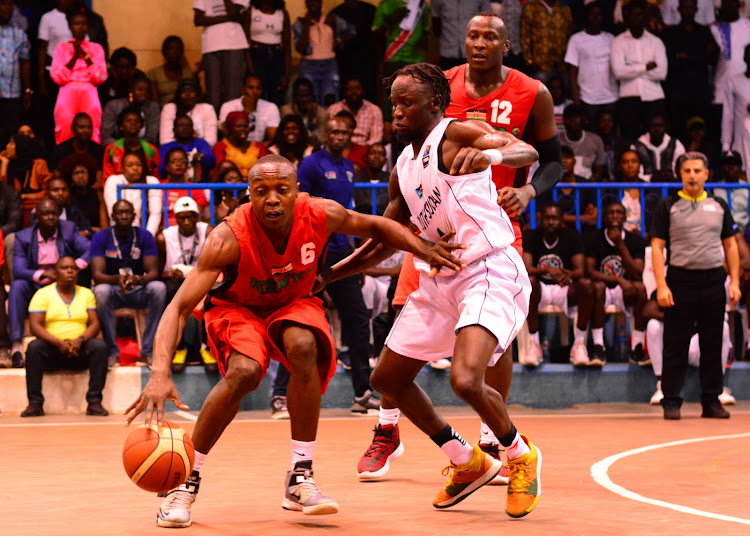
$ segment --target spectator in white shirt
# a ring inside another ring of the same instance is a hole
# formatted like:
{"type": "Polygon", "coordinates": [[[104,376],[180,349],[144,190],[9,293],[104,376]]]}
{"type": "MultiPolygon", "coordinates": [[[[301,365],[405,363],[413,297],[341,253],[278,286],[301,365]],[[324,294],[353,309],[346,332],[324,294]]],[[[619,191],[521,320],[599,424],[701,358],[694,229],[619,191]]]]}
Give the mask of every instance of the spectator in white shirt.
{"type": "MultiPolygon", "coordinates": [[[[146,184],[157,185],[161,183],[156,177],[150,176],[143,177],[143,167],[139,155],[130,153],[124,156],[122,162],[122,175],[111,175],[106,182],[103,193],[107,213],[110,217],[110,222],[114,226],[113,211],[114,206],[117,201],[117,186],[131,184],[146,184]]],[[[156,234],[161,226],[163,209],[163,191],[155,189],[148,190],[146,212],[146,223],[143,225],[143,209],[142,204],[143,196],[141,190],[123,189],[121,199],[127,200],[133,205],[135,212],[135,220],[141,226],[147,228],[150,233],[156,234]]]]}
{"type": "Polygon", "coordinates": [[[648,131],[637,139],[639,140],[634,144],[641,162],[641,169],[639,175],[642,180],[649,182],[671,182],[677,180],[674,173],[676,163],[679,157],[686,152],[682,143],[666,133],[666,122],[664,114],[650,117],[648,131]]]}
{"type": "Polygon", "coordinates": [[[606,162],[603,140],[595,133],[583,130],[584,114],[580,107],[572,104],[565,108],[563,116],[565,131],[559,135],[562,145],[571,147],[576,158],[574,174],[589,180],[597,182],[601,181],[604,175],[606,162]]]}
{"type": "Polygon", "coordinates": [[[750,162],[750,114],[745,118],[744,124],[742,148],[742,160],[745,162],[750,162]]]}
{"type": "Polygon", "coordinates": [[[160,120],[160,144],[164,144],[174,141],[174,121],[177,115],[186,114],[193,120],[193,126],[198,138],[205,139],[208,144],[213,147],[217,142],[218,130],[218,121],[213,106],[202,101],[202,93],[199,83],[192,78],[179,81],[173,102],[166,104],[162,110],[160,120]]]}
{"type": "MultiPolygon", "coordinates": [[[[667,26],[673,26],[679,24],[681,19],[679,11],[679,0],[662,0],[660,7],[661,14],[663,23],[667,26]]],[[[701,25],[708,26],[715,22],[715,17],[713,0],[696,0],[697,4],[697,10],[695,16],[695,22],[701,25]]]]}
{"type": "Polygon", "coordinates": [[[659,38],[645,30],[645,3],[641,0],[633,0],[623,9],[628,29],[613,39],[611,50],[612,69],[616,78],[620,81],[620,99],[618,103],[622,135],[627,139],[633,140],[642,133],[646,119],[657,114],[664,114],[665,110],[664,92],[660,83],[666,78],[668,65],[665,46],[659,38]]]}
{"type": "Polygon", "coordinates": [[[744,123],[750,112],[750,43],[744,49],[744,59],[746,66],[745,72],[730,77],[724,91],[722,114],[722,150],[727,151],[731,150],[740,153],[744,150],[742,146],[743,140],[744,123]]]}
{"type": "Polygon", "coordinates": [[[603,110],[614,111],[614,105],[619,95],[617,82],[611,69],[611,44],[614,38],[612,34],[602,31],[604,19],[602,8],[597,0],[586,5],[586,30],[574,34],[569,41],[565,59],[568,68],[571,98],[575,104],[581,106],[588,121],[589,125],[593,125],[597,114],[603,110]]]}
{"type": "Polygon", "coordinates": [[[194,26],[203,27],[202,38],[202,61],[206,82],[206,94],[208,102],[214,107],[215,111],[219,109],[222,103],[236,97],[240,92],[243,77],[249,56],[249,45],[242,25],[250,0],[193,0],[194,26]]]}
{"type": "Polygon", "coordinates": [[[711,30],[720,49],[719,57],[714,78],[714,104],[723,104],[723,99],[729,79],[734,75],[742,73],[746,68],[743,55],[745,47],[750,43],[750,20],[739,17],[739,0],[723,0],[719,12],[719,21],[711,26],[711,30]]]}
{"type": "Polygon", "coordinates": [[[263,91],[261,78],[254,74],[249,74],[244,77],[244,82],[242,90],[242,97],[226,102],[220,107],[219,120],[222,128],[227,116],[232,112],[239,111],[246,113],[250,119],[250,132],[248,136],[248,141],[254,141],[267,145],[274,137],[280,122],[280,113],[278,107],[273,103],[260,98],[263,91]]]}

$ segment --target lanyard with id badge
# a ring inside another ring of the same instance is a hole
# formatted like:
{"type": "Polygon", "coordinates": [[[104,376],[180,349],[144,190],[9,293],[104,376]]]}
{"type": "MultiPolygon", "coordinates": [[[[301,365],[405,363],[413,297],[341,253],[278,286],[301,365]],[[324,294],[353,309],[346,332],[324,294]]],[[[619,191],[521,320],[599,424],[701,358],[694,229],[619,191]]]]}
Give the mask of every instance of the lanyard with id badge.
{"type": "MultiPolygon", "coordinates": [[[[138,260],[141,256],[141,251],[138,245],[137,233],[134,227],[133,229],[132,242],[127,263],[129,264],[133,261],[138,260]]],[[[110,228],[113,242],[117,255],[118,260],[122,261],[124,260],[120,246],[114,228],[110,228]]],[[[119,268],[119,275],[132,276],[135,275],[131,266],[123,266],[119,268]]]]}

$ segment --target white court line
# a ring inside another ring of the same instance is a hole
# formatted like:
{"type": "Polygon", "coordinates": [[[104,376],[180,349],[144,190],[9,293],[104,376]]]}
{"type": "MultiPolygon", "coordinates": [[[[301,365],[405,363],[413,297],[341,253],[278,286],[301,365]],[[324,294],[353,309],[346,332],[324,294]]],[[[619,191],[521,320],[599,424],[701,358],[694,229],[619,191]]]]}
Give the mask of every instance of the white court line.
{"type": "Polygon", "coordinates": [[[717,440],[750,437],[750,432],[740,434],[717,436],[689,439],[647,446],[620,453],[604,459],[591,466],[591,474],[594,480],[603,487],[625,498],[674,510],[680,512],[710,518],[738,523],[750,526],[750,519],[741,518],[708,512],[659,500],[648,498],[633,492],[623,487],[613,483],[608,474],[609,467],[617,461],[623,458],[657,449],[694,443],[717,440]]]}
{"type": "Polygon", "coordinates": [[[197,415],[195,415],[186,411],[182,410],[177,410],[172,413],[188,421],[192,422],[196,422],[197,420],[197,415]]]}

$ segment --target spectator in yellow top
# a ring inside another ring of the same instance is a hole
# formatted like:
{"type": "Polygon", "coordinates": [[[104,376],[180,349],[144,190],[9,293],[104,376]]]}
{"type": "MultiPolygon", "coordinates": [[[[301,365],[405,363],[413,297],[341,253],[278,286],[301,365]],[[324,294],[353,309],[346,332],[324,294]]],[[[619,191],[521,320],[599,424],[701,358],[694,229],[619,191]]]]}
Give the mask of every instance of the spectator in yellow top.
{"type": "Polygon", "coordinates": [[[563,75],[566,69],[564,59],[567,47],[567,43],[573,32],[574,28],[571,9],[558,0],[530,0],[523,8],[521,24],[521,44],[524,58],[529,66],[530,74],[546,83],[551,76],[557,74],[563,75]]]}

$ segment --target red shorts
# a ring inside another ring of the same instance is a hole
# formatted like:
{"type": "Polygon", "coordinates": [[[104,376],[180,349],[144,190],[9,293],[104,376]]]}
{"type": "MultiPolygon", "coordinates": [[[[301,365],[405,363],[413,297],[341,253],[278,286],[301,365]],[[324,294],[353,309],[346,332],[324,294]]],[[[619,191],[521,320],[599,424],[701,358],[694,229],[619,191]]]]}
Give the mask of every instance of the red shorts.
{"type": "MultiPolygon", "coordinates": [[[[414,268],[413,253],[406,253],[404,258],[394,294],[392,302],[392,307],[403,307],[408,297],[411,293],[419,288],[419,272],[414,268]]],[[[512,220],[515,237],[515,241],[511,244],[523,258],[522,236],[520,224],[517,220],[512,220]]]]}
{"type": "Polygon", "coordinates": [[[212,354],[216,359],[221,375],[225,375],[230,354],[235,351],[258,362],[262,368],[261,381],[272,359],[278,361],[289,368],[286,357],[277,345],[280,334],[280,329],[284,321],[293,322],[309,328],[314,334],[318,343],[319,358],[318,363],[322,392],[325,393],[328,384],[336,371],[336,356],[334,343],[321,301],[316,298],[301,298],[272,312],[268,316],[260,317],[250,309],[237,305],[218,305],[205,312],[206,329],[212,354]]]}

